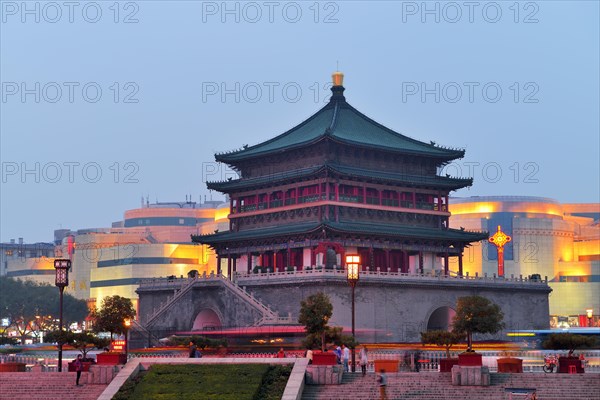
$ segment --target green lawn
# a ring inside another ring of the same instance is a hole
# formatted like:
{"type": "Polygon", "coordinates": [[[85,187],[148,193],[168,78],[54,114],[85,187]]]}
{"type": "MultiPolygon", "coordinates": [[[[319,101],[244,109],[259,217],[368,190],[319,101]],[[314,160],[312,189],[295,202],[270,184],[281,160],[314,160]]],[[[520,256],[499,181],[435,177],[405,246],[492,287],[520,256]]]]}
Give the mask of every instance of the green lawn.
{"type": "Polygon", "coordinates": [[[126,383],[122,389],[114,396],[112,400],[139,400],[146,399],[169,400],[188,400],[203,399],[235,400],[280,399],[282,395],[292,368],[291,366],[276,366],[257,364],[214,365],[153,365],[148,372],[133,381],[126,383]]]}

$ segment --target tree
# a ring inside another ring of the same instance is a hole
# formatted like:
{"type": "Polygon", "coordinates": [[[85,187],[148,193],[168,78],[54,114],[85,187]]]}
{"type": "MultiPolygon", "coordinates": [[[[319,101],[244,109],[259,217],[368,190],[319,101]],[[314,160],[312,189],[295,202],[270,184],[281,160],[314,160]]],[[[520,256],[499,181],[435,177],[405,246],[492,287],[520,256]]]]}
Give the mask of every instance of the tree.
{"type": "Polygon", "coordinates": [[[558,333],[549,335],[547,339],[542,343],[542,347],[546,349],[561,350],[569,349],[569,355],[570,357],[577,348],[592,347],[596,344],[596,339],[593,337],[586,336],[568,333],[558,333]]]}
{"type": "Polygon", "coordinates": [[[298,322],[303,325],[308,335],[307,340],[312,337],[311,341],[315,341],[315,338],[320,338],[322,352],[325,350],[325,337],[328,330],[328,322],[332,315],[333,311],[333,307],[328,296],[321,292],[319,292],[301,301],[301,307],[298,322]]]}
{"type": "Polygon", "coordinates": [[[95,320],[94,325],[94,330],[97,332],[110,332],[110,337],[112,338],[114,334],[120,334],[125,333],[124,321],[127,319],[133,319],[135,312],[131,300],[117,295],[106,297],[102,300],[101,308],[93,315],[95,320]]]}
{"type": "Polygon", "coordinates": [[[325,345],[330,343],[339,344],[344,344],[350,348],[354,348],[359,345],[359,342],[354,339],[351,335],[346,335],[342,334],[343,328],[341,327],[331,327],[327,326],[324,335],[324,341],[322,333],[307,334],[306,338],[302,341],[304,346],[307,348],[315,348],[321,347],[323,350],[323,342],[325,345]]]}
{"type": "Polygon", "coordinates": [[[450,359],[450,348],[464,339],[465,335],[464,333],[453,332],[441,330],[430,330],[432,331],[421,332],[421,340],[423,344],[432,344],[436,345],[440,347],[444,347],[446,351],[446,358],[450,359]]]}
{"type": "MultiPolygon", "coordinates": [[[[9,322],[9,327],[18,333],[22,342],[32,334],[38,336],[40,332],[51,329],[54,320],[59,316],[59,291],[56,287],[46,284],[38,284],[31,281],[23,281],[6,277],[0,277],[0,318],[7,318],[9,322]]],[[[63,317],[66,326],[73,322],[82,322],[88,314],[88,309],[85,301],[77,299],[69,294],[64,294],[64,313],[63,317]]]]}
{"type": "Polygon", "coordinates": [[[75,333],[71,331],[63,331],[55,330],[47,334],[46,337],[49,342],[54,342],[68,344],[80,351],[82,353],[84,361],[87,360],[87,353],[94,348],[103,348],[109,345],[110,340],[101,338],[98,337],[89,332],[85,332],[75,333]]]}
{"type": "Polygon", "coordinates": [[[489,333],[494,334],[501,330],[504,326],[503,321],[504,315],[499,306],[486,298],[479,296],[467,296],[458,298],[456,313],[453,319],[453,332],[466,334],[468,343],[467,352],[472,352],[472,333],[478,333],[484,334],[489,333]]]}

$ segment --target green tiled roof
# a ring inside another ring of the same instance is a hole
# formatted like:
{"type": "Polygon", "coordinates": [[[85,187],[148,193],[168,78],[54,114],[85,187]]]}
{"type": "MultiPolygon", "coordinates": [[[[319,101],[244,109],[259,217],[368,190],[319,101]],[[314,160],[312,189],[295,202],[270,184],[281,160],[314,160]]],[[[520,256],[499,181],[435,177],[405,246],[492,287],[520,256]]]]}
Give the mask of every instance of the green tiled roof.
{"type": "Polygon", "coordinates": [[[329,163],[324,165],[288,171],[284,173],[274,174],[252,178],[218,182],[208,182],[207,187],[212,190],[215,190],[227,193],[252,188],[263,185],[271,185],[285,182],[294,179],[298,179],[310,177],[318,174],[322,175],[326,169],[331,173],[343,176],[355,177],[369,181],[402,184],[408,186],[433,187],[454,190],[472,185],[472,178],[459,178],[435,176],[429,176],[415,175],[365,169],[357,167],[342,165],[335,163],[329,163]]]}
{"type": "Polygon", "coordinates": [[[338,222],[328,222],[327,224],[330,230],[349,233],[358,233],[387,236],[395,236],[419,239],[436,239],[465,242],[473,242],[489,238],[488,232],[474,232],[452,229],[440,229],[419,227],[407,226],[392,224],[387,225],[355,222],[350,223],[346,222],[342,223],[338,222]]]}
{"type": "Polygon", "coordinates": [[[396,132],[374,121],[363,114],[346,102],[342,94],[343,88],[333,87],[334,92],[329,103],[305,121],[282,134],[262,143],[236,151],[216,155],[216,160],[227,163],[231,163],[301,147],[328,138],[336,142],[390,151],[394,152],[432,157],[448,161],[453,159],[460,158],[464,155],[464,151],[439,147],[416,140],[396,132]]]}
{"type": "Polygon", "coordinates": [[[328,221],[323,223],[314,222],[284,225],[275,227],[261,228],[237,232],[226,231],[208,235],[193,235],[191,241],[211,245],[248,240],[267,239],[296,234],[308,234],[312,232],[319,232],[323,230],[333,232],[366,234],[366,235],[427,240],[443,240],[467,243],[483,240],[489,237],[488,232],[474,232],[451,229],[440,229],[406,226],[394,224],[374,224],[354,222],[350,223],[332,222],[328,221]]]}
{"type": "Polygon", "coordinates": [[[206,244],[215,244],[233,241],[280,237],[292,234],[309,233],[320,228],[322,226],[317,222],[307,222],[309,223],[288,224],[275,227],[261,228],[237,232],[226,231],[207,235],[192,235],[192,241],[194,242],[206,244]]]}

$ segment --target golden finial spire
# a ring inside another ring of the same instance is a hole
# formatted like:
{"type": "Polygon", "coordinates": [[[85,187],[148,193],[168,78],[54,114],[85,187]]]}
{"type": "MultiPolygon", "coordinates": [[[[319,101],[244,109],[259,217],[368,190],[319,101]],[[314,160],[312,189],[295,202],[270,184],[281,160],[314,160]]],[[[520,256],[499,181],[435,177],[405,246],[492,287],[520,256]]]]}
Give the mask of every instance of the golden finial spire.
{"type": "Polygon", "coordinates": [[[333,86],[343,86],[344,73],[343,75],[343,73],[339,71],[335,71],[332,75],[332,78],[333,86]]]}

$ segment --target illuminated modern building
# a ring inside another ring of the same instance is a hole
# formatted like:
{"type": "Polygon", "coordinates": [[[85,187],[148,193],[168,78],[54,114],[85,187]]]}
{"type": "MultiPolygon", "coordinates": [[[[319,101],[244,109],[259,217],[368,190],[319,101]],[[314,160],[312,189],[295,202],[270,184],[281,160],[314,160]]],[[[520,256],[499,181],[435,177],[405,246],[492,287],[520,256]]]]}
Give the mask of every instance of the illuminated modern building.
{"type": "Polygon", "coordinates": [[[228,206],[220,207],[221,202],[206,202],[202,204],[187,201],[167,203],[143,203],[141,208],[126,211],[123,220],[112,224],[111,228],[82,229],[75,231],[64,229],[55,232],[55,244],[44,244],[42,249],[37,245],[3,244],[3,257],[7,258],[7,276],[54,284],[54,256],[72,259],[68,292],[80,299],[101,301],[105,296],[118,295],[129,298],[137,303],[136,289],[140,280],[144,278],[175,276],[185,276],[192,270],[209,273],[214,270],[214,258],[207,247],[191,243],[191,235],[211,233],[219,229],[226,229],[228,225],[226,218],[228,206]]]}
{"type": "MultiPolygon", "coordinates": [[[[588,323],[586,313],[587,308],[600,314],[600,223],[600,204],[562,204],[552,199],[533,197],[511,196],[493,196],[487,197],[450,198],[450,226],[493,232],[500,226],[513,239],[505,246],[504,259],[505,276],[528,276],[538,273],[543,279],[546,275],[553,290],[550,296],[551,325],[584,326],[588,323]]],[[[466,249],[463,264],[464,271],[472,275],[476,273],[491,276],[497,272],[497,251],[493,245],[483,240],[466,249]]],[[[598,325],[597,316],[592,319],[598,325]]]]}
{"type": "Polygon", "coordinates": [[[17,243],[13,238],[9,243],[0,243],[0,276],[5,276],[16,278],[27,279],[39,282],[54,283],[54,269],[53,265],[54,255],[54,244],[50,243],[36,243],[30,244],[24,243],[23,238],[19,238],[17,243]]]}

